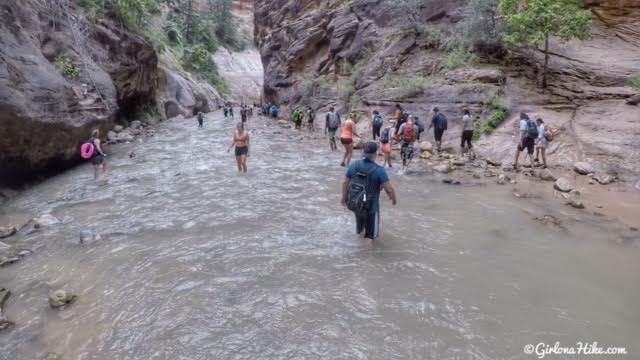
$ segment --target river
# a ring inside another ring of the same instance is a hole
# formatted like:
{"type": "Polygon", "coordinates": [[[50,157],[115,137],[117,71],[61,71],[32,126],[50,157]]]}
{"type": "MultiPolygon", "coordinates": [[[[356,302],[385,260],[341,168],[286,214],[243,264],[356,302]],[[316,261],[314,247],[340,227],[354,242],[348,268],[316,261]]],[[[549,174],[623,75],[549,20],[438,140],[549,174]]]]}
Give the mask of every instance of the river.
{"type": "Polygon", "coordinates": [[[390,174],[400,201],[395,209],[383,195],[381,241],[371,249],[363,248],[354,233],[353,216],[339,205],[339,191],[344,169],[339,167],[340,153],[331,153],[318,132],[310,137],[260,119],[250,119],[253,145],[248,175],[238,175],[232,155],[226,153],[234,124],[217,113],[207,115],[204,130],[197,129],[195,119],[161,123],[155,136],[136,143],[109,148],[110,185],[94,185],[90,165],[83,165],[26,190],[3,206],[1,217],[52,212],[62,223],[17,236],[35,252],[17,264],[0,269],[0,282],[14,293],[4,310],[16,326],[0,334],[0,359],[40,359],[49,351],[68,359],[536,359],[522,352],[525,344],[595,342],[602,346],[625,346],[630,355],[613,358],[639,358],[640,321],[640,250],[635,240],[617,242],[609,240],[624,229],[616,223],[572,209],[550,205],[545,199],[518,199],[503,188],[447,185],[418,169],[411,175],[390,174]],[[65,310],[52,310],[46,301],[49,290],[64,287],[80,297],[65,310]],[[567,229],[548,227],[532,218],[551,212],[563,219],[567,229]],[[101,235],[99,241],[78,245],[78,234],[85,229],[101,235]]]}

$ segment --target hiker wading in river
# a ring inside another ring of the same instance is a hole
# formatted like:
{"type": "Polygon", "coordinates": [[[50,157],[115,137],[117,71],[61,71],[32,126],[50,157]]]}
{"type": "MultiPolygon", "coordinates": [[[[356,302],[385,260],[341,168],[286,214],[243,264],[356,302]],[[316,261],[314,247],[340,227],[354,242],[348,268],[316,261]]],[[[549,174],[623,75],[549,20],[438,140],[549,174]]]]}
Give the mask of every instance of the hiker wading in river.
{"type": "Polygon", "coordinates": [[[363,160],[357,161],[349,167],[344,180],[342,188],[342,196],[341,203],[355,214],[357,235],[364,233],[365,244],[370,246],[379,234],[379,214],[380,210],[379,199],[381,189],[384,189],[394,206],[397,202],[395,192],[389,180],[389,178],[384,168],[376,164],[376,160],[378,148],[376,142],[368,142],[364,145],[363,156],[363,160]]]}
{"type": "Polygon", "coordinates": [[[247,158],[249,155],[250,138],[249,134],[245,129],[244,124],[241,122],[237,124],[232,143],[227,152],[229,152],[235,145],[235,155],[237,163],[238,171],[241,172],[247,173],[247,158]]]}

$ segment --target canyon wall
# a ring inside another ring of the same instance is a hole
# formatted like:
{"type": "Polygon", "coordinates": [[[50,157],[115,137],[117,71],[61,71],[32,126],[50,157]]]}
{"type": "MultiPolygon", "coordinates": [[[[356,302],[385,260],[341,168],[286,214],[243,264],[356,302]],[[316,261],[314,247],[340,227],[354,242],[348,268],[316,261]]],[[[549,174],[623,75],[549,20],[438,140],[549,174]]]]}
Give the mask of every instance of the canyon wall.
{"type": "MultiPolygon", "coordinates": [[[[542,117],[556,129],[557,136],[549,150],[551,162],[566,166],[577,160],[593,162],[598,169],[620,174],[622,178],[634,179],[640,174],[640,108],[626,103],[636,92],[628,86],[628,78],[640,72],[638,61],[640,57],[640,0],[584,1],[593,14],[593,36],[589,41],[552,42],[549,87],[543,90],[538,86],[543,55],[540,51],[513,48],[498,57],[483,57],[477,62],[451,67],[451,55],[441,49],[442,38],[451,35],[460,21],[464,20],[467,1],[449,1],[427,0],[415,15],[420,32],[412,31],[408,16],[400,4],[382,0],[322,1],[257,0],[255,4],[255,35],[265,69],[264,97],[283,106],[310,105],[322,111],[333,104],[344,112],[355,108],[365,120],[375,108],[388,115],[396,101],[423,119],[430,118],[432,106],[439,106],[451,120],[445,144],[454,148],[458,147],[462,109],[469,108],[486,122],[496,99],[503,100],[511,115],[495,132],[478,140],[477,149],[484,155],[509,161],[514,153],[517,115],[521,110],[542,117]]],[[[365,134],[370,125],[368,121],[359,121],[358,126],[365,134]]]]}

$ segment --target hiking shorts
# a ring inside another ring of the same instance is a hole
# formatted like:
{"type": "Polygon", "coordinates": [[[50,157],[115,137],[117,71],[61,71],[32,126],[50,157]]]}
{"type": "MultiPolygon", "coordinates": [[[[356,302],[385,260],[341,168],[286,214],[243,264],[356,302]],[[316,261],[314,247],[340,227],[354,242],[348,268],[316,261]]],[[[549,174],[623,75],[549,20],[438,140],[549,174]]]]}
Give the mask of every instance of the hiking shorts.
{"type": "Polygon", "coordinates": [[[537,146],[542,149],[546,149],[548,146],[548,141],[543,137],[538,139],[538,143],[537,146]]]}
{"type": "Polygon", "coordinates": [[[102,165],[104,161],[104,157],[102,155],[98,154],[91,159],[92,164],[95,165],[102,165]]]}
{"type": "Polygon", "coordinates": [[[371,213],[359,216],[360,215],[356,215],[356,230],[357,234],[361,234],[364,230],[364,237],[370,239],[374,240],[378,237],[379,233],[379,211],[371,213]]]}
{"type": "Polygon", "coordinates": [[[524,149],[527,149],[527,153],[530,155],[533,155],[535,142],[533,138],[526,136],[520,145],[518,147],[519,151],[524,151],[524,149]]]}
{"type": "Polygon", "coordinates": [[[336,137],[337,129],[329,129],[328,132],[328,139],[332,141],[336,139],[336,137]]]}
{"type": "Polygon", "coordinates": [[[441,142],[442,140],[443,135],[445,130],[436,128],[434,128],[434,135],[435,139],[437,142],[441,142]]]}

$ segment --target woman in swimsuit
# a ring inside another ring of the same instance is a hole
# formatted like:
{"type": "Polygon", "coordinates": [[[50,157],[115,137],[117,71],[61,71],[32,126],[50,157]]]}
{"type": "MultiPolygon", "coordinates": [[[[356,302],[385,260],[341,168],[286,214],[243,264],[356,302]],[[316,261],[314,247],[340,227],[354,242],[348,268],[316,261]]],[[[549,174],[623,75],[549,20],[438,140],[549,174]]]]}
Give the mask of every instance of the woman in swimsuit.
{"type": "Polygon", "coordinates": [[[349,118],[345,122],[343,126],[340,139],[345,149],[345,151],[341,165],[342,167],[348,166],[352,157],[353,149],[353,136],[359,137],[355,129],[355,113],[352,112],[349,118]]]}
{"type": "Polygon", "coordinates": [[[248,131],[246,131],[242,122],[240,124],[239,122],[235,131],[233,141],[231,145],[228,150],[228,153],[235,145],[235,154],[239,173],[240,172],[247,173],[247,167],[246,160],[249,155],[250,137],[248,131]]]}

